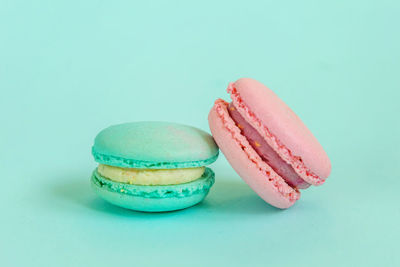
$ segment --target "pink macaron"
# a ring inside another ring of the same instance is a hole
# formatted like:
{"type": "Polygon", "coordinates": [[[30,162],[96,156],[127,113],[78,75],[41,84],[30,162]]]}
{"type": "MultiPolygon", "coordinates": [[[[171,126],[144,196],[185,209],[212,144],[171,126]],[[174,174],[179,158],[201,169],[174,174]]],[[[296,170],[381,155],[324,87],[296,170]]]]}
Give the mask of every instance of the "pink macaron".
{"type": "Polygon", "coordinates": [[[325,151],[314,136],[295,113],[272,91],[258,81],[247,78],[242,78],[233,83],[230,83],[227,90],[233,102],[229,103],[221,99],[216,100],[214,105],[209,114],[209,126],[216,142],[231,165],[239,175],[260,197],[273,206],[284,209],[292,206],[300,197],[300,189],[305,189],[311,185],[322,185],[331,172],[331,163],[325,151]]]}

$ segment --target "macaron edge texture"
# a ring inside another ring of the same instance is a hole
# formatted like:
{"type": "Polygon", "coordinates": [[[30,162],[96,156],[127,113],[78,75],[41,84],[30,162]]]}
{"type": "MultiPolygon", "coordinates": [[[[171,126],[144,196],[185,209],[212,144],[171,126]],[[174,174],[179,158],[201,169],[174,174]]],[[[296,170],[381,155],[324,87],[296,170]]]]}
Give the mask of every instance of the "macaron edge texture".
{"type": "Polygon", "coordinates": [[[246,120],[267,142],[278,154],[284,161],[291,165],[298,175],[307,182],[313,185],[322,185],[330,174],[331,167],[329,159],[322,147],[313,135],[301,121],[299,118],[298,122],[301,127],[306,133],[314,147],[313,151],[317,151],[319,153],[314,153],[307,151],[309,142],[295,145],[296,150],[300,154],[295,154],[278,137],[272,133],[272,129],[268,127],[258,115],[260,111],[268,109],[265,105],[261,110],[259,103],[252,103],[255,101],[251,94],[255,94],[249,90],[255,87],[259,90],[262,90],[273,96],[276,101],[278,106],[282,106],[291,111],[289,107],[273,92],[264,85],[257,81],[249,78],[242,78],[228,85],[227,91],[230,95],[233,103],[237,110],[246,120]],[[316,172],[312,171],[307,165],[311,165],[316,172]],[[252,87],[246,83],[256,84],[252,87]],[[250,107],[246,100],[251,102],[250,107]],[[245,100],[246,94],[250,95],[245,100]],[[301,150],[298,147],[306,148],[301,150]],[[316,161],[321,163],[317,165],[316,161]]]}
{"type": "Polygon", "coordinates": [[[240,130],[229,115],[227,108],[228,103],[221,99],[217,99],[208,116],[211,131],[216,142],[227,159],[233,168],[252,189],[264,200],[274,206],[283,209],[292,206],[300,197],[300,191],[291,187],[285,182],[283,178],[276,174],[272,168],[262,160],[255,150],[251,146],[245,137],[241,134],[240,130]]]}
{"type": "Polygon", "coordinates": [[[206,168],[204,174],[198,179],[188,183],[173,185],[152,186],[140,185],[133,185],[122,183],[112,181],[98,174],[95,168],[91,178],[91,185],[96,194],[105,200],[115,205],[125,208],[133,210],[149,212],[160,212],[178,210],[190,207],[199,203],[206,197],[215,181],[215,174],[210,168],[206,168]]]}
{"type": "Polygon", "coordinates": [[[101,164],[119,167],[126,168],[137,168],[144,169],[142,168],[153,169],[167,169],[186,168],[190,168],[206,166],[211,164],[216,161],[219,155],[219,151],[213,156],[207,159],[203,160],[192,161],[180,162],[176,162],[148,161],[138,160],[130,158],[121,157],[108,154],[108,155],[97,152],[95,147],[93,145],[92,150],[92,154],[96,162],[101,164]]]}

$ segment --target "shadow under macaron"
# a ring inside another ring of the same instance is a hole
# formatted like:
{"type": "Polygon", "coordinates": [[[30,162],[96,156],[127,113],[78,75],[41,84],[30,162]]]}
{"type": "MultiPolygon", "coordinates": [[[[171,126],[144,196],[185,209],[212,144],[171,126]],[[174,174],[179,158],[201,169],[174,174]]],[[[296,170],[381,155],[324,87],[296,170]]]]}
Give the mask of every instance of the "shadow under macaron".
{"type": "Polygon", "coordinates": [[[264,215],[283,211],[267,204],[259,197],[243,182],[239,180],[229,180],[229,177],[223,177],[223,179],[217,179],[205,200],[194,206],[181,210],[165,212],[144,212],[126,209],[111,204],[97,196],[90,187],[90,182],[88,177],[82,177],[85,175],[76,176],[76,173],[73,180],[66,177],[57,177],[57,183],[53,184],[50,190],[53,196],[64,202],[72,203],[96,212],[106,213],[112,215],[126,217],[144,217],[172,215],[180,215],[196,213],[201,214],[202,219],[208,213],[212,213],[214,218],[216,214],[220,213],[225,215],[229,213],[234,214],[257,214],[264,215]]]}
{"type": "Polygon", "coordinates": [[[203,207],[217,212],[237,214],[262,214],[262,215],[279,212],[283,211],[266,203],[256,194],[251,189],[247,184],[240,180],[233,180],[234,178],[224,177],[222,180],[216,180],[214,187],[210,191],[209,196],[203,202],[203,207]]]}
{"type": "Polygon", "coordinates": [[[80,179],[76,179],[65,181],[68,179],[60,179],[63,177],[59,177],[58,181],[64,181],[53,185],[50,190],[53,196],[57,198],[62,202],[68,202],[95,212],[99,212],[111,215],[119,216],[124,217],[136,217],[152,215],[158,213],[149,213],[137,211],[132,210],[123,208],[109,203],[98,196],[92,191],[89,178],[87,178],[91,176],[84,177],[81,174],[80,179]]]}

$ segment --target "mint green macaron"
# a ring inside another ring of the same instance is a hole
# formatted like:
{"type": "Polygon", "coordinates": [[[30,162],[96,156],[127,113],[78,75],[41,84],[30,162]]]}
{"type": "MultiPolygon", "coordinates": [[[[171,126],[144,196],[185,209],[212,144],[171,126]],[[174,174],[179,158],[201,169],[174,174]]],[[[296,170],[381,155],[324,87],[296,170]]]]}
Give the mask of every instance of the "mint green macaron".
{"type": "Polygon", "coordinates": [[[197,128],[181,124],[166,122],[133,122],[111,126],[103,130],[96,136],[92,150],[93,157],[100,165],[94,171],[91,178],[92,187],[97,194],[108,202],[118,206],[134,210],[152,212],[172,211],[186,208],[201,202],[206,196],[214,183],[214,173],[211,169],[203,167],[212,163],[217,159],[219,151],[211,135],[197,128]],[[186,174],[200,176],[185,177],[186,174]]]}

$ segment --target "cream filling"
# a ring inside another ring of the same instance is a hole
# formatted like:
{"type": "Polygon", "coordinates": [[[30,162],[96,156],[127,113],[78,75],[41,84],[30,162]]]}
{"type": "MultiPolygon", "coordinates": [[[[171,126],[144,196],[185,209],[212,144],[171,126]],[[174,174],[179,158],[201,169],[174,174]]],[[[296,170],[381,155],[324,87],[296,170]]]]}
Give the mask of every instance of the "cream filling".
{"type": "Polygon", "coordinates": [[[113,181],[124,183],[139,185],[170,185],[186,183],[193,181],[201,177],[205,171],[205,167],[190,168],[168,169],[146,169],[124,168],[100,164],[97,169],[99,174],[113,181]]]}

